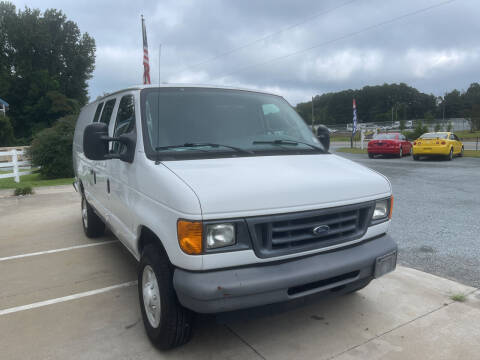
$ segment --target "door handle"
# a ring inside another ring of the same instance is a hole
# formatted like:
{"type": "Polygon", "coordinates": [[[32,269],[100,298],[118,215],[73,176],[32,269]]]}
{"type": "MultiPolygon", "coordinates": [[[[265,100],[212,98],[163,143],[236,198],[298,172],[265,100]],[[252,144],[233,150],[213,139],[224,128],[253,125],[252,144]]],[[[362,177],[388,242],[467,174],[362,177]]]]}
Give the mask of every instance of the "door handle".
{"type": "Polygon", "coordinates": [[[96,172],[92,169],[90,169],[90,174],[93,175],[93,181],[95,185],[96,183],[96,172]]]}

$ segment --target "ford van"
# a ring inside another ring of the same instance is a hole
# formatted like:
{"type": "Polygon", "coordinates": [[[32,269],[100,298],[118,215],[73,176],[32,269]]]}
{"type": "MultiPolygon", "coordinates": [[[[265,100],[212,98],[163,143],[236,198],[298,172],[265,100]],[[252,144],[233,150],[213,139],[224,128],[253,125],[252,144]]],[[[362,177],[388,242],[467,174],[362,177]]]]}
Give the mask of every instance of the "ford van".
{"type": "Polygon", "coordinates": [[[385,176],[346,159],[330,153],[328,128],[320,127],[317,137],[283,97],[264,92],[220,87],[175,85],[133,87],[107,95],[85,106],[80,113],[75,130],[73,152],[76,188],[81,196],[81,217],[85,234],[91,238],[103,236],[106,225],[139,262],[138,273],[139,302],[147,335],[160,349],[168,349],[186,343],[192,335],[192,318],[195,313],[219,313],[284,302],[305,297],[350,293],[363,288],[372,280],[396,269],[397,246],[387,232],[392,216],[393,201],[391,185],[385,176]]]}

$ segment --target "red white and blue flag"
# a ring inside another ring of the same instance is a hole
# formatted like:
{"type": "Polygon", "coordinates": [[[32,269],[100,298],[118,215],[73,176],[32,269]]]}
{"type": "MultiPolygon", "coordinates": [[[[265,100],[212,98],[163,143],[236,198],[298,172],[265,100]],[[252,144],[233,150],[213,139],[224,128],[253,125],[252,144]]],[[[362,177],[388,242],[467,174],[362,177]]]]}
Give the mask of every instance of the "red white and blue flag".
{"type": "Polygon", "coordinates": [[[353,102],[353,124],[352,133],[355,133],[357,130],[357,114],[356,101],[354,97],[353,102]]]}
{"type": "Polygon", "coordinates": [[[143,45],[143,64],[144,68],[143,79],[143,84],[151,84],[150,77],[150,70],[149,63],[148,48],[147,37],[144,17],[143,19],[143,15],[141,19],[142,21],[142,25],[143,45]]]}

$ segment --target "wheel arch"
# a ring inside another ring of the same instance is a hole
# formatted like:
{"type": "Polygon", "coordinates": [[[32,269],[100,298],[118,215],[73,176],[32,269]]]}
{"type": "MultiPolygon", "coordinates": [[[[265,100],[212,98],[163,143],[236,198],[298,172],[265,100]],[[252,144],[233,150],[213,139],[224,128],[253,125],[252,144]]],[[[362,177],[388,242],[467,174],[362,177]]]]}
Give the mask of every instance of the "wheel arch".
{"type": "Polygon", "coordinates": [[[172,263],[164,246],[160,238],[148,227],[144,225],[140,225],[138,229],[138,234],[137,249],[136,249],[140,257],[144,249],[147,245],[152,244],[160,248],[160,250],[164,252],[170,264],[172,263]]]}

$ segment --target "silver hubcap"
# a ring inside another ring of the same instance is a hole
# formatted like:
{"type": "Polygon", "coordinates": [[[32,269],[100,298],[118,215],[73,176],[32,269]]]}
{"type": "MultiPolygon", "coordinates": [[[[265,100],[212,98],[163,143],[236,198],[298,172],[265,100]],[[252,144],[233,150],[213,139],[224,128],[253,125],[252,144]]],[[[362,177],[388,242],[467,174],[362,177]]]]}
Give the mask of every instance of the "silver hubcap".
{"type": "Polygon", "coordinates": [[[87,206],[85,198],[82,198],[82,218],[83,223],[85,228],[88,228],[88,221],[87,206]]]}
{"type": "Polygon", "coordinates": [[[156,276],[153,270],[150,265],[144,266],[142,277],[142,291],[143,297],[144,307],[148,320],[150,324],[153,328],[158,328],[160,321],[160,315],[161,309],[160,296],[158,284],[156,276]]]}

